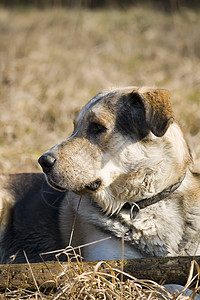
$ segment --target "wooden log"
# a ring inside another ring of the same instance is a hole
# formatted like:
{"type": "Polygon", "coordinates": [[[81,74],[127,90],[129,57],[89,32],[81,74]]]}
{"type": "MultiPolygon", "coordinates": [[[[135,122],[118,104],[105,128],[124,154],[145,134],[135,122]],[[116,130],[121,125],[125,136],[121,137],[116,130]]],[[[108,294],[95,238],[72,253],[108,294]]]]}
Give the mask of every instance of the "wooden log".
{"type": "MultiPolygon", "coordinates": [[[[0,265],[0,289],[7,289],[5,288],[14,289],[21,288],[26,289],[35,290],[39,287],[43,289],[54,289],[67,280],[69,281],[69,277],[73,278],[73,276],[87,272],[93,272],[98,262],[85,262],[81,263],[73,262],[66,263],[52,262],[44,262],[46,263],[28,264],[22,264],[0,265]]],[[[157,282],[158,283],[175,283],[185,285],[187,280],[193,258],[191,257],[162,257],[158,258],[129,259],[123,261],[123,271],[138,279],[149,279],[157,282]]],[[[122,270],[122,260],[111,260],[101,264],[98,271],[109,271],[107,264],[114,269],[122,270]]],[[[195,261],[200,265],[200,256],[195,257],[195,261]]]]}

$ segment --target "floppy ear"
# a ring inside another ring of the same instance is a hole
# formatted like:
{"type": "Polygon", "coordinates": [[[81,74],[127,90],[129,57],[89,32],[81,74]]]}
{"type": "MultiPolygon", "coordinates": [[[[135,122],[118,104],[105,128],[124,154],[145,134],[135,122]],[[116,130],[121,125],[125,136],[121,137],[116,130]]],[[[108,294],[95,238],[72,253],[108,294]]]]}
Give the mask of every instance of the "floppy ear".
{"type": "MultiPolygon", "coordinates": [[[[143,92],[143,91],[138,90],[137,94],[140,96],[140,100],[141,100],[144,106],[145,112],[146,123],[148,127],[152,132],[152,133],[158,137],[159,137],[163,136],[166,132],[170,124],[173,123],[173,113],[170,100],[170,94],[167,90],[161,89],[150,89],[143,92]]],[[[132,93],[135,94],[135,91],[132,93]]]]}

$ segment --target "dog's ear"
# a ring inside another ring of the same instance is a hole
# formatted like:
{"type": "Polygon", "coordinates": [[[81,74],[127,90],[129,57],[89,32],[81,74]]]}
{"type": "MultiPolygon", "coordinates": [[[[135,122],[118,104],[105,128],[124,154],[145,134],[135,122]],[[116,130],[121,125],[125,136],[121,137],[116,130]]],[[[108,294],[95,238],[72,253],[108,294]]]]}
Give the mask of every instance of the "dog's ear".
{"type": "Polygon", "coordinates": [[[132,95],[132,99],[134,100],[136,106],[140,105],[144,106],[146,123],[148,127],[152,132],[152,133],[158,137],[160,137],[164,135],[168,128],[171,123],[173,123],[173,113],[170,100],[170,95],[168,91],[163,89],[148,89],[150,90],[142,91],[133,91],[132,95]]]}

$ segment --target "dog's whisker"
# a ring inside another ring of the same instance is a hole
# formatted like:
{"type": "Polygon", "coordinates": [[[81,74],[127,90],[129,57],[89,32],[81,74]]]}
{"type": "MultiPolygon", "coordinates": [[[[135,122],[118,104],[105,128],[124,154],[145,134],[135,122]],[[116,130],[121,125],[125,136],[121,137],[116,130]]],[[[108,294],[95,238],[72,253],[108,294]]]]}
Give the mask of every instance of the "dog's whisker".
{"type": "Polygon", "coordinates": [[[50,192],[52,191],[45,191],[44,188],[45,181],[43,181],[41,188],[41,194],[42,198],[46,205],[55,209],[59,209],[58,208],[55,204],[61,199],[62,199],[63,195],[57,196],[55,200],[51,203],[49,203],[48,198],[48,196],[46,199],[45,195],[56,195],[53,193],[55,193],[54,191],[50,192]]]}
{"type": "Polygon", "coordinates": [[[72,226],[71,233],[69,241],[69,245],[67,246],[71,246],[74,233],[75,226],[78,212],[80,204],[82,197],[82,195],[80,198],[76,209],[74,218],[72,226]]]}
{"type": "Polygon", "coordinates": [[[99,243],[109,240],[113,237],[109,236],[108,237],[93,241],[94,242],[90,242],[88,243],[82,244],[79,246],[74,247],[70,246],[65,247],[67,248],[55,250],[47,252],[41,253],[39,254],[42,256],[46,255],[53,254],[60,252],[61,253],[68,252],[72,251],[72,249],[76,250],[80,248],[80,249],[85,247],[93,245],[99,243]]]}

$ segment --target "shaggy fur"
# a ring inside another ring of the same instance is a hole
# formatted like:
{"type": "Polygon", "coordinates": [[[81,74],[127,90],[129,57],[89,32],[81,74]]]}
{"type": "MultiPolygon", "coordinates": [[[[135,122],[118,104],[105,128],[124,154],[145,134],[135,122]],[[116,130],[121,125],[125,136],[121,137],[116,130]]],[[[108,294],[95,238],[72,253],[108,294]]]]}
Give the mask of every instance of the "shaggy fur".
{"type": "MultiPolygon", "coordinates": [[[[125,258],[131,258],[153,256],[180,255],[189,255],[200,254],[199,240],[200,228],[200,175],[192,171],[193,163],[191,155],[179,125],[174,120],[168,91],[159,89],[127,87],[100,93],[86,104],[76,118],[74,132],[71,137],[58,144],[42,155],[39,161],[45,174],[49,187],[45,183],[41,175],[29,175],[32,179],[23,193],[16,192],[14,180],[17,186],[21,184],[13,178],[2,179],[2,191],[0,220],[1,228],[1,244],[0,248],[1,262],[7,262],[10,255],[18,253],[15,261],[20,262],[24,261],[23,250],[25,250],[30,261],[39,261],[39,253],[66,247],[70,244],[75,247],[106,238],[104,241],[83,247],[82,254],[85,260],[115,259],[121,257],[121,239],[124,235],[125,247],[125,258]],[[131,218],[130,214],[131,206],[139,201],[156,195],[178,182],[180,178],[184,178],[180,186],[172,193],[157,203],[140,210],[135,219],[131,218]]],[[[53,259],[52,255],[43,258],[53,259]]],[[[24,179],[27,175],[21,175],[24,179]]]]}

